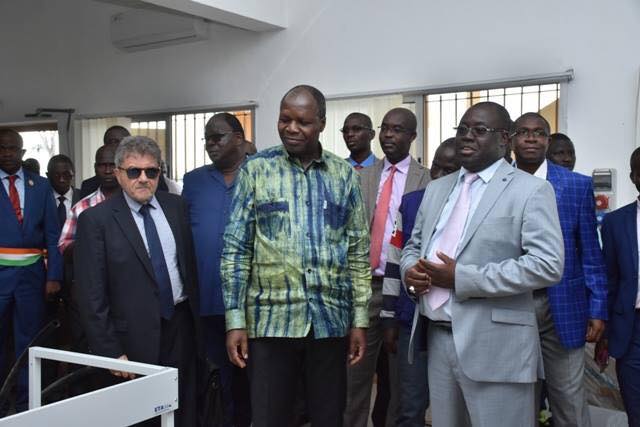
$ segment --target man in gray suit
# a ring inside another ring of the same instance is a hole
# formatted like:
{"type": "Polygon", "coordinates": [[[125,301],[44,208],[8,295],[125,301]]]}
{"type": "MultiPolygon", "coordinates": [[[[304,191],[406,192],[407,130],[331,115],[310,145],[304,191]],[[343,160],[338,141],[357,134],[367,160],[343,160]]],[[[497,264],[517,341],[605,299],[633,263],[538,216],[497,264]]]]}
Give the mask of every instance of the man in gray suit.
{"type": "MultiPolygon", "coordinates": [[[[382,285],[386,263],[386,254],[403,194],[425,188],[429,180],[429,170],[416,162],[409,154],[411,145],[416,136],[417,117],[410,110],[403,108],[395,108],[386,113],[380,126],[379,141],[386,158],[377,161],[374,165],[360,171],[362,193],[368,220],[371,228],[371,240],[370,259],[372,270],[372,297],[369,307],[369,327],[367,331],[367,347],[363,360],[357,365],[348,368],[348,390],[344,424],[351,427],[367,427],[373,378],[376,368],[376,364],[383,340],[383,331],[380,313],[382,306],[382,285]]],[[[395,372],[396,363],[389,363],[390,402],[386,418],[386,425],[394,425],[397,402],[397,376],[395,372]]],[[[383,419],[380,424],[385,424],[383,419]]]]}
{"type": "Polygon", "coordinates": [[[411,238],[403,252],[400,270],[408,291],[420,298],[415,316],[428,316],[428,375],[434,426],[496,425],[515,426],[534,426],[534,383],[543,373],[540,347],[532,291],[558,282],[562,275],[564,258],[562,237],[553,189],[549,183],[513,168],[503,159],[510,122],[509,113],[499,104],[484,102],[472,106],[464,115],[457,129],[456,151],[462,165],[461,171],[432,182],[427,188],[411,238]]]}

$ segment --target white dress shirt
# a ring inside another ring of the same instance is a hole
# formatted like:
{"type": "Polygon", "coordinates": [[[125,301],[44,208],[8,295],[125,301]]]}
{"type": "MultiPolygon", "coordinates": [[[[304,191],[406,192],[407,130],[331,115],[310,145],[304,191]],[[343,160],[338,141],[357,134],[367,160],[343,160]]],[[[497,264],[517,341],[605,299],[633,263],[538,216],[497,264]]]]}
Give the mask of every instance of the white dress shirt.
{"type": "MultiPolygon", "coordinates": [[[[14,175],[18,176],[15,182],[15,185],[19,198],[21,210],[24,217],[24,213],[25,183],[24,172],[22,166],[14,175]]],[[[0,168],[0,179],[5,189],[7,196],[9,196],[9,174],[4,171],[0,168]]],[[[33,185],[33,183],[30,184],[33,185]]]]}

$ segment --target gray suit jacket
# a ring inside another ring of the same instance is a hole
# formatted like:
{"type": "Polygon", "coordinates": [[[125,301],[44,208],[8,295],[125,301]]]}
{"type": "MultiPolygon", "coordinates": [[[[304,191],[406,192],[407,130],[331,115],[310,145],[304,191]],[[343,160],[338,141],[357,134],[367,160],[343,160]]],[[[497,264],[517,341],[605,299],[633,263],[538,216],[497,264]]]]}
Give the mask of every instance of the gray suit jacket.
{"type": "MultiPolygon", "coordinates": [[[[563,273],[564,249],[554,192],[548,182],[518,170],[504,162],[498,169],[488,185],[463,237],[457,259],[455,275],[455,290],[452,296],[452,328],[457,357],[466,376],[475,381],[530,383],[543,376],[540,346],[532,293],[534,289],[551,286],[559,281],[563,273]]],[[[426,252],[442,210],[459,176],[455,173],[434,181],[427,187],[423,201],[417,216],[413,233],[402,254],[401,267],[402,277],[426,252]]]]}
{"type": "MultiPolygon", "coordinates": [[[[384,159],[378,159],[372,167],[365,168],[360,170],[360,178],[361,188],[369,225],[370,227],[374,215],[377,198],[378,188],[384,165],[384,159]]],[[[421,165],[412,158],[409,168],[403,195],[418,190],[424,189],[430,180],[429,169],[421,165]]]]}

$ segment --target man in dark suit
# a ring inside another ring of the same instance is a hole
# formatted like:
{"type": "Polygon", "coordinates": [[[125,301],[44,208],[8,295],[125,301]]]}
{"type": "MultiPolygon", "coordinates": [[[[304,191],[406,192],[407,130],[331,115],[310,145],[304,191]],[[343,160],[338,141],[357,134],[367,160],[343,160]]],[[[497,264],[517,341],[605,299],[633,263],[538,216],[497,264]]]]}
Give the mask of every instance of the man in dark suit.
{"type": "MultiPolygon", "coordinates": [[[[416,117],[409,109],[395,108],[386,113],[380,126],[379,141],[386,158],[377,161],[374,165],[360,170],[360,179],[364,204],[371,235],[370,261],[372,274],[372,297],[369,307],[370,326],[367,330],[367,349],[362,363],[348,368],[348,383],[347,406],[344,425],[358,427],[366,427],[369,414],[370,398],[376,363],[383,341],[383,326],[379,316],[382,306],[382,285],[386,263],[386,255],[403,194],[425,188],[429,180],[429,170],[416,162],[410,155],[410,147],[416,136],[416,117]]],[[[386,421],[381,419],[380,424],[393,424],[395,418],[397,401],[397,379],[395,363],[389,363],[390,403],[386,421]]]]}
{"type": "MultiPolygon", "coordinates": [[[[91,351],[99,355],[179,368],[179,409],[177,413],[177,426],[196,426],[195,379],[199,307],[196,270],[192,236],[185,204],[180,197],[164,192],[156,193],[160,171],[160,149],[154,141],[145,137],[136,136],[123,139],[116,152],[116,176],[123,191],[80,215],[74,250],[75,284],[73,292],[78,304],[91,351]]],[[[130,378],[134,376],[125,372],[112,372],[116,377],[130,378]]]]}
{"type": "Polygon", "coordinates": [[[529,112],[515,120],[515,129],[512,139],[512,146],[518,168],[550,182],[554,188],[564,243],[565,263],[562,280],[554,286],[533,291],[545,371],[546,383],[553,420],[555,425],[589,427],[590,421],[584,386],[584,351],[585,341],[596,342],[604,330],[604,322],[607,318],[606,301],[606,272],[598,239],[592,182],[589,177],[575,173],[546,160],[550,129],[549,124],[539,113],[529,112]]]}
{"type": "MultiPolygon", "coordinates": [[[[112,145],[117,146],[123,138],[130,136],[130,132],[123,126],[116,125],[108,128],[103,137],[103,145],[112,145]]],[[[83,198],[95,192],[100,186],[100,182],[96,171],[96,175],[87,179],[82,182],[80,192],[80,198],[83,198]]]]}
{"type": "MultiPolygon", "coordinates": [[[[22,137],[14,130],[0,130],[0,214],[0,342],[4,342],[4,338],[8,332],[7,323],[12,315],[16,357],[21,354],[43,325],[45,312],[44,295],[53,295],[59,291],[62,278],[62,259],[56,248],[60,230],[50,185],[47,180],[28,171],[21,167],[21,159],[24,154],[22,137]],[[44,255],[45,249],[48,253],[48,264],[45,268],[44,255]]],[[[18,379],[18,390],[16,407],[18,411],[27,409],[27,371],[26,366],[20,372],[18,379]]],[[[0,350],[0,367],[7,359],[7,355],[0,350]]]]}
{"type": "MultiPolygon", "coordinates": [[[[621,392],[630,427],[640,427],[640,289],[638,277],[638,247],[640,236],[638,232],[638,221],[640,217],[640,201],[637,200],[606,215],[603,222],[602,231],[603,250],[608,277],[608,301],[609,321],[606,334],[607,338],[600,341],[596,348],[596,356],[608,348],[609,354],[616,359],[616,369],[621,392]]],[[[640,147],[632,153],[630,163],[631,169],[630,178],[640,193],[640,147]]],[[[606,355],[601,363],[606,364],[606,355]]]]}
{"type": "Polygon", "coordinates": [[[57,210],[60,227],[62,227],[70,214],[71,207],[80,200],[80,194],[79,190],[73,187],[72,183],[75,173],[73,162],[67,155],[60,154],[51,157],[48,163],[46,175],[52,188],[57,210]]]}

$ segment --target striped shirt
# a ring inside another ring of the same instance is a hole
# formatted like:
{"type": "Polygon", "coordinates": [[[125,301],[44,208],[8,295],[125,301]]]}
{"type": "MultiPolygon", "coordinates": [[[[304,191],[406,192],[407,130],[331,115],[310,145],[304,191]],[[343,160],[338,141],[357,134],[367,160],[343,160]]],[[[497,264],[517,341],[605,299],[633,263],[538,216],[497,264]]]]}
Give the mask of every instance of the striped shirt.
{"type": "Polygon", "coordinates": [[[290,157],[282,145],[262,151],[250,158],[239,172],[230,213],[230,221],[225,230],[221,267],[221,273],[227,329],[247,329],[249,337],[306,337],[312,328],[315,338],[346,336],[350,327],[368,327],[368,305],[371,294],[370,286],[369,243],[368,228],[357,174],[347,162],[325,151],[305,169],[297,159],[290,157]]]}
{"type": "Polygon", "coordinates": [[[71,245],[74,241],[77,228],[77,223],[79,215],[87,209],[95,206],[104,201],[105,197],[99,187],[99,189],[80,200],[71,208],[70,213],[62,229],[58,244],[58,248],[62,254],[70,244],[71,245]]]}

